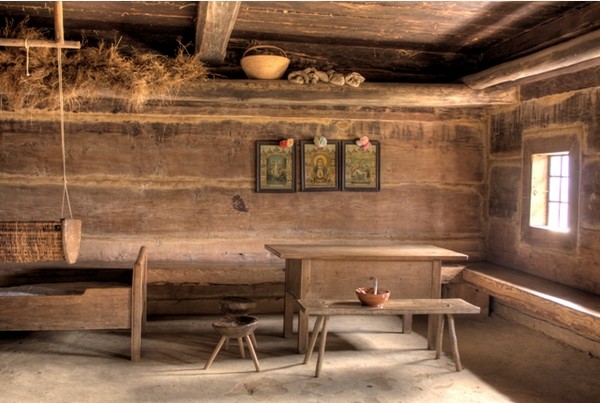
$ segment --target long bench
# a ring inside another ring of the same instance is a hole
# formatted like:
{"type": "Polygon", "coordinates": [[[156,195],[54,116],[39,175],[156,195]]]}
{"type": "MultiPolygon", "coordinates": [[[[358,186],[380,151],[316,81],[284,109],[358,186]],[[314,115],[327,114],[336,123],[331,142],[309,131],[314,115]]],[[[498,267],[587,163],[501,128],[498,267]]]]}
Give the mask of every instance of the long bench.
{"type": "Polygon", "coordinates": [[[436,337],[436,359],[440,359],[443,336],[444,314],[448,319],[448,325],[453,357],[455,364],[456,371],[462,371],[455,329],[454,314],[476,314],[480,311],[479,307],[460,299],[395,299],[387,301],[382,307],[372,307],[362,306],[359,301],[341,300],[298,300],[301,311],[309,315],[316,315],[317,317],[305,356],[304,364],[308,363],[314,349],[318,335],[321,334],[315,377],[320,377],[327,336],[327,324],[330,316],[335,315],[414,315],[418,314],[439,315],[436,337]]]}
{"type": "Polygon", "coordinates": [[[521,311],[575,333],[596,343],[600,343],[600,296],[585,292],[516,270],[487,262],[476,262],[467,264],[462,272],[463,280],[502,302],[521,311]]]}

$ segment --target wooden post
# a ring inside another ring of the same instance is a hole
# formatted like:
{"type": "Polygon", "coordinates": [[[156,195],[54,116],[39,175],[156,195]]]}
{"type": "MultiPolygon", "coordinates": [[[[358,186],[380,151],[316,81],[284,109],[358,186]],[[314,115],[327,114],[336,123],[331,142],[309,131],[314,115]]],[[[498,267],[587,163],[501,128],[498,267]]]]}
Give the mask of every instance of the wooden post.
{"type": "Polygon", "coordinates": [[[239,11],[240,5],[240,1],[200,1],[198,5],[196,30],[195,45],[195,51],[199,56],[201,61],[213,65],[219,65],[223,63],[226,55],[226,49],[239,11]]]}
{"type": "Polygon", "coordinates": [[[64,37],[63,14],[63,6],[62,1],[55,1],[54,17],[55,33],[55,41],[60,44],[64,42],[64,37]]]}

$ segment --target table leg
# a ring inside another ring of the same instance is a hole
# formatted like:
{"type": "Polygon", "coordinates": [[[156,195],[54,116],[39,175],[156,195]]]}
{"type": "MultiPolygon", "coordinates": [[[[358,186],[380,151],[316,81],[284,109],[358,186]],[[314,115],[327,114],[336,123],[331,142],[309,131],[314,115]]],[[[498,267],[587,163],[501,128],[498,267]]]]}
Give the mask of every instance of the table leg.
{"type": "Polygon", "coordinates": [[[319,377],[321,372],[323,357],[324,357],[325,349],[327,334],[327,325],[329,316],[325,314],[321,332],[320,345],[318,357],[317,365],[315,373],[315,377],[319,377]]]}
{"type": "Polygon", "coordinates": [[[403,315],[402,316],[402,333],[404,334],[408,334],[412,333],[412,323],[413,315],[411,314],[405,314],[403,315]]]}
{"type": "Polygon", "coordinates": [[[302,353],[306,352],[308,343],[308,338],[309,316],[303,312],[299,312],[298,315],[298,353],[302,353]]]}
{"type": "MultiPolygon", "coordinates": [[[[441,293],[441,260],[434,259],[432,262],[431,279],[431,298],[436,299],[440,299],[442,294],[441,293]]],[[[428,343],[428,349],[431,350],[437,346],[436,340],[438,327],[438,323],[441,318],[437,315],[428,315],[428,331],[427,335],[428,343]]]]}
{"type": "Polygon", "coordinates": [[[292,293],[286,290],[285,294],[284,303],[284,322],[283,337],[289,337],[293,335],[293,329],[294,311],[296,304],[296,299],[292,293]]]}
{"type": "Polygon", "coordinates": [[[439,359],[441,356],[442,345],[443,339],[444,319],[444,315],[438,315],[438,327],[437,331],[436,350],[436,354],[435,359],[439,359]]]}

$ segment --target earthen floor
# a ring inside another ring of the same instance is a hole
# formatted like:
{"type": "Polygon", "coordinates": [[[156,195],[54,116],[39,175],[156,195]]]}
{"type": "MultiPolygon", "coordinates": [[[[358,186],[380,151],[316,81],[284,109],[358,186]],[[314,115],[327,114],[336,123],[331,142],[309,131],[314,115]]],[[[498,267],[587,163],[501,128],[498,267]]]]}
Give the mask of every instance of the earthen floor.
{"type": "Polygon", "coordinates": [[[457,319],[458,342],[464,370],[455,373],[446,336],[442,358],[434,361],[435,352],[426,350],[424,317],[415,318],[413,334],[397,334],[401,319],[394,317],[333,317],[330,322],[330,330],[322,374],[318,379],[314,377],[316,354],[308,365],[302,365],[303,356],[294,352],[294,339],[281,338],[282,318],[278,315],[255,315],[260,319],[256,335],[261,372],[256,372],[248,354],[245,360],[240,359],[236,341],[232,342],[229,350],[220,352],[209,370],[202,369],[219,338],[210,325],[217,317],[160,318],[150,321],[143,338],[142,361],[134,364],[128,360],[129,338],[125,331],[0,332],[0,402],[243,402],[247,401],[304,402],[590,402],[600,400],[600,359],[552,340],[542,334],[499,317],[457,319]]]}

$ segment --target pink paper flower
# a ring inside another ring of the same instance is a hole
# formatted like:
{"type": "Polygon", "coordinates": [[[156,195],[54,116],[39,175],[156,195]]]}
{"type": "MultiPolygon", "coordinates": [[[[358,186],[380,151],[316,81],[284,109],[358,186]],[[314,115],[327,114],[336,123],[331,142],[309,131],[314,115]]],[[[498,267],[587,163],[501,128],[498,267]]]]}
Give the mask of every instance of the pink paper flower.
{"type": "Polygon", "coordinates": [[[360,146],[363,149],[368,149],[371,145],[370,141],[368,136],[363,136],[356,140],[356,145],[360,146]]]}
{"type": "Polygon", "coordinates": [[[294,140],[291,138],[287,139],[284,139],[279,142],[279,147],[283,149],[292,147],[294,144],[294,140]]]}

